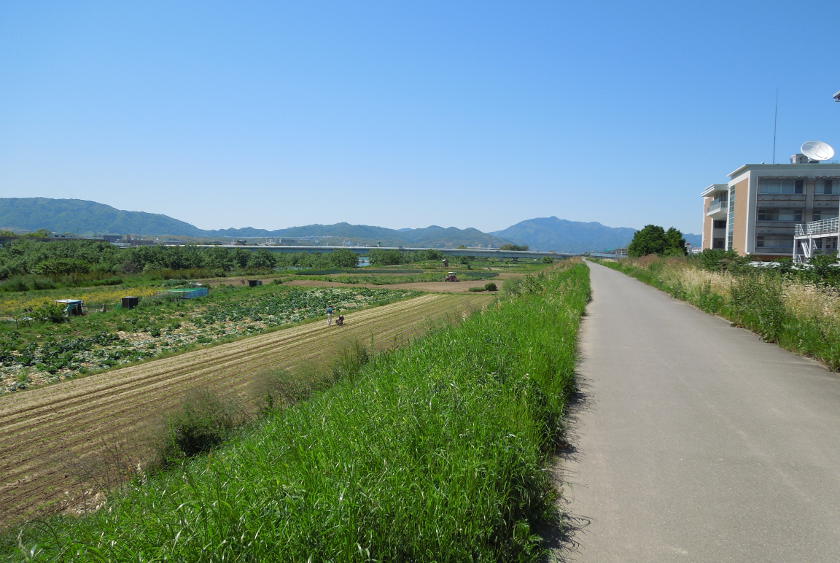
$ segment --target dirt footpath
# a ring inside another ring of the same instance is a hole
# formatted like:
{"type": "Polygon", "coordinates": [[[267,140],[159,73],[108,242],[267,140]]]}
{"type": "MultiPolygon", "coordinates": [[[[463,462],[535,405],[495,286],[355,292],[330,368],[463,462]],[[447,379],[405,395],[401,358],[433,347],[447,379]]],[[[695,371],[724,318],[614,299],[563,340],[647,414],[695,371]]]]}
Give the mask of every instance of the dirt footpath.
{"type": "Polygon", "coordinates": [[[112,487],[131,475],[138,462],[149,456],[150,440],[162,423],[165,413],[178,405],[188,391],[199,389],[216,389],[228,397],[253,398],[254,375],[273,369],[297,370],[315,368],[332,362],[340,351],[354,340],[383,349],[397,346],[447,320],[459,319],[488,304],[493,297],[485,294],[455,295],[430,294],[348,315],[345,327],[328,327],[323,320],[212,347],[0,398],[0,527],[48,511],[102,501],[101,490],[112,487]]]}

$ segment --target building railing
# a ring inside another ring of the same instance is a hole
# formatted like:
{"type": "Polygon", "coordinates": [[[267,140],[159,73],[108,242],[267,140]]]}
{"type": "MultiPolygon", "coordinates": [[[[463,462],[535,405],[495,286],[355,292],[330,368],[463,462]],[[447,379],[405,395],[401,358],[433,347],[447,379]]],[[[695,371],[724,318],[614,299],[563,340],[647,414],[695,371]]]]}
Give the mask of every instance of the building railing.
{"type": "Polygon", "coordinates": [[[810,222],[806,224],[797,224],[795,227],[795,236],[825,235],[836,234],[840,233],[840,217],[836,217],[832,218],[810,222]]]}
{"type": "Polygon", "coordinates": [[[722,200],[716,200],[711,202],[707,211],[707,214],[711,214],[726,210],[727,206],[727,202],[722,200]]]}

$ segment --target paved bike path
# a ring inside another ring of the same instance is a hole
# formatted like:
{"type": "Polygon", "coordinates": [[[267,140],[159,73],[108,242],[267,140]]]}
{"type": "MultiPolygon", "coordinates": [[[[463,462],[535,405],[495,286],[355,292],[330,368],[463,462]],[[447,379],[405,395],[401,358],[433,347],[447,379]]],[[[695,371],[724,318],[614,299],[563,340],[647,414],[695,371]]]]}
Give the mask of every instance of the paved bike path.
{"type": "Polygon", "coordinates": [[[814,362],[761,341],[757,336],[694,308],[621,273],[590,263],[593,297],[582,329],[580,375],[584,398],[576,410],[572,440],[576,449],[561,465],[566,511],[592,521],[573,535],[578,546],[558,553],[571,561],[840,561],[840,377],[814,362]]]}

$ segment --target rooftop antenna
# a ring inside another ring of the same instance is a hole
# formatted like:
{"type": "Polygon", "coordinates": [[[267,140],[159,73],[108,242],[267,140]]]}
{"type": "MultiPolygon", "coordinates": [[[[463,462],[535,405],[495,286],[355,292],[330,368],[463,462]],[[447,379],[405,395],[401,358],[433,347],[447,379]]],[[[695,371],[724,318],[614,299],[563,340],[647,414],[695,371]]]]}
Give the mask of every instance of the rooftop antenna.
{"type": "Polygon", "coordinates": [[[827,143],[820,141],[808,141],[802,144],[800,151],[812,161],[823,161],[828,160],[834,157],[835,151],[833,147],[827,143]]]}
{"type": "Polygon", "coordinates": [[[777,129],[778,107],[778,88],[776,88],[775,97],[774,121],[773,138],[772,164],[776,164],[776,141],[777,129]]]}

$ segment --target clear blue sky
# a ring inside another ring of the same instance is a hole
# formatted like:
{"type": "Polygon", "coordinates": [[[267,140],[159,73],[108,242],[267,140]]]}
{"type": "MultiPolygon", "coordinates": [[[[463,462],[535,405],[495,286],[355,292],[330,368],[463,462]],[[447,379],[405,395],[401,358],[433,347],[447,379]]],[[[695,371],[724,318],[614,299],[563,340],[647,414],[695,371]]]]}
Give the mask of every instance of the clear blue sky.
{"type": "Polygon", "coordinates": [[[526,218],[550,216],[638,228],[650,222],[700,232],[700,191],[745,162],[771,162],[774,92],[779,89],[777,160],[784,163],[804,140],[821,139],[840,147],[840,106],[830,99],[840,87],[840,3],[823,1],[810,8],[790,2],[494,2],[490,1],[252,2],[11,2],[0,2],[0,197],[34,196],[91,199],[123,209],[162,213],[208,228],[252,226],[266,228],[344,221],[395,227],[438,225],[499,230],[526,218]]]}

